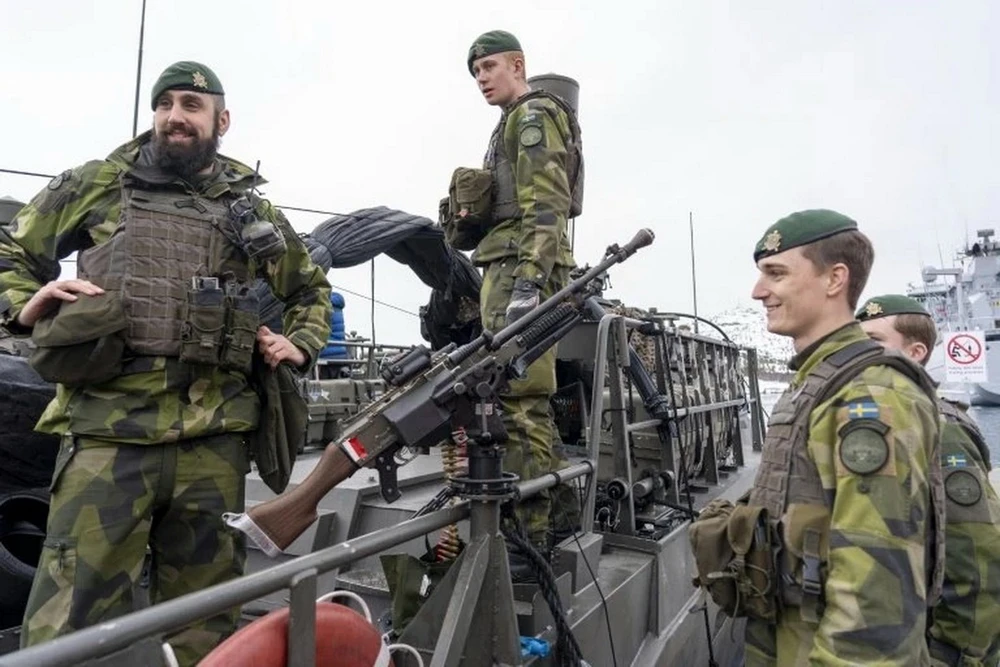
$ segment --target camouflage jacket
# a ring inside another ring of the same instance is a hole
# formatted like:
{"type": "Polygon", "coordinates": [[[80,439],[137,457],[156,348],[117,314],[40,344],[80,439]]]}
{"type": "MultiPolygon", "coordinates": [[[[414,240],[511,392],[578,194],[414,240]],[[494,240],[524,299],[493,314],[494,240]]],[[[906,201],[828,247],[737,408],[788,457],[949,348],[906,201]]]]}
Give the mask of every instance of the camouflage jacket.
{"type": "MultiPolygon", "coordinates": [[[[821,595],[823,604],[816,622],[810,622],[795,606],[780,610],[776,627],[750,620],[747,629],[747,664],[900,665],[923,665],[929,661],[925,637],[926,601],[929,579],[927,544],[933,537],[930,520],[933,510],[929,477],[932,457],[937,456],[938,421],[937,410],[926,393],[900,371],[886,366],[869,366],[810,412],[808,433],[800,435],[807,459],[814,465],[827,500],[823,505],[790,503],[780,518],[783,539],[792,540],[808,526],[821,526],[826,537],[818,550],[824,558],[821,595]],[[884,455],[881,465],[870,464],[884,455]]],[[[825,358],[867,336],[856,322],[840,328],[798,355],[792,364],[796,374],[787,391],[792,399],[811,371],[825,358]]],[[[794,551],[799,548],[789,542],[782,547],[794,551]]]]}
{"type": "Polygon", "coordinates": [[[932,657],[939,658],[950,651],[935,644],[935,640],[961,652],[968,664],[996,664],[1000,634],[1000,499],[988,479],[989,463],[983,457],[983,434],[957,406],[940,403],[943,418],[941,444],[947,502],[945,581],[941,599],[933,612],[933,624],[930,630],[932,657]]]}
{"type": "Polygon", "coordinates": [[[490,169],[500,146],[506,155],[514,172],[520,216],[498,222],[479,244],[473,256],[473,261],[481,266],[506,257],[518,257],[515,278],[524,278],[541,285],[545,283],[554,266],[575,266],[568,238],[567,225],[571,202],[571,186],[567,172],[568,160],[567,144],[572,140],[569,117],[557,103],[544,97],[532,97],[505,110],[495,131],[485,161],[485,168],[490,169]]]}
{"type": "MultiPolygon", "coordinates": [[[[260,403],[244,375],[216,368],[182,365],[176,358],[142,357],[139,369],[101,384],[72,389],[58,385],[56,396],[42,416],[35,430],[59,434],[70,432],[114,441],[140,444],[168,442],[225,432],[251,431],[257,427],[260,403]]],[[[95,160],[60,174],[22,210],[10,224],[0,228],[0,323],[13,325],[18,313],[43,284],[58,277],[60,270],[59,259],[107,240],[118,224],[121,200],[120,176],[136,173],[140,148],[150,140],[150,131],[114,150],[106,160],[95,160]]],[[[287,336],[313,363],[326,342],[330,322],[329,283],[285,218],[267,201],[259,203],[256,214],[275,223],[286,239],[287,253],[277,261],[250,269],[269,283],[276,296],[285,303],[283,326],[287,336]]],[[[215,173],[196,186],[178,180],[165,185],[181,194],[193,189],[201,196],[216,198],[243,194],[251,185],[254,173],[245,165],[220,155],[215,173]]]]}

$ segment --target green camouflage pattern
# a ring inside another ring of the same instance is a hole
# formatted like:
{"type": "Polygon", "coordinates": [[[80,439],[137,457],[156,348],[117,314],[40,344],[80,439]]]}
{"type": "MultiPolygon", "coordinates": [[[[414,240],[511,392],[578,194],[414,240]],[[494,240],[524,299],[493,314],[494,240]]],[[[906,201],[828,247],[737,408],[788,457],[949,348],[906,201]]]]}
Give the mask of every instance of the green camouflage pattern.
{"type": "MultiPolygon", "coordinates": [[[[152,551],[149,591],[150,602],[155,604],[242,576],[246,556],[244,536],[223,526],[222,513],[244,510],[245,476],[249,466],[244,438],[237,433],[191,440],[178,445],[122,445],[94,439],[64,436],[53,479],[47,535],[25,614],[22,646],[29,646],[124,615],[134,609],[134,595],[149,543],[152,551]]],[[[193,665],[235,629],[240,609],[234,608],[163,638],[172,645],[181,665],[193,665]]]]}
{"type": "Polygon", "coordinates": [[[473,255],[474,264],[484,266],[508,257],[518,258],[513,277],[527,279],[539,285],[544,285],[555,267],[575,267],[567,232],[567,223],[571,200],[571,187],[567,171],[568,152],[567,144],[572,138],[569,118],[557,103],[544,97],[535,97],[513,107],[500,121],[504,128],[503,136],[494,139],[501,141],[513,171],[521,217],[507,220],[499,220],[480,243],[473,255]],[[538,141],[526,147],[520,138],[524,130],[534,134],[528,142],[538,141]]]}
{"type": "MultiPolygon", "coordinates": [[[[827,500],[823,505],[790,502],[780,520],[784,563],[801,553],[803,530],[813,528],[828,536],[821,545],[820,556],[825,556],[824,606],[819,609],[818,623],[804,619],[800,608],[786,604],[780,611],[776,626],[750,620],[747,627],[746,665],[923,665],[930,661],[925,638],[927,594],[931,577],[929,546],[934,539],[931,476],[938,452],[938,411],[924,391],[900,372],[887,366],[869,366],[811,412],[806,443],[807,457],[814,465],[827,500]],[[841,459],[842,429],[858,419],[870,419],[869,426],[885,427],[884,442],[889,454],[884,465],[867,476],[852,472],[841,459]]],[[[800,354],[793,363],[797,372],[787,391],[793,398],[812,369],[828,356],[867,336],[856,322],[839,329],[800,354]]]]}
{"type": "MultiPolygon", "coordinates": [[[[218,433],[252,431],[258,423],[259,401],[243,375],[220,369],[177,365],[175,358],[142,357],[127,373],[104,383],[71,390],[59,385],[56,397],[42,416],[35,430],[57,434],[74,433],[117,442],[141,444],[172,442],[218,433]]],[[[106,160],[93,161],[60,174],[17,215],[13,222],[0,228],[0,324],[12,323],[23,306],[43,284],[59,276],[59,261],[78,249],[106,241],[118,224],[121,202],[119,177],[134,170],[140,147],[151,139],[150,131],[114,150],[106,160]]],[[[260,200],[256,209],[257,215],[274,223],[284,236],[288,251],[278,260],[249,268],[269,283],[276,297],[285,303],[283,322],[286,337],[305,352],[310,366],[326,343],[330,319],[329,284],[284,216],[266,200],[260,200]]],[[[215,174],[197,185],[200,195],[211,198],[243,194],[256,178],[249,167],[221,155],[215,174]]],[[[178,181],[179,193],[191,186],[178,181]]]]}
{"type": "MultiPolygon", "coordinates": [[[[564,467],[565,463],[553,450],[557,433],[549,402],[556,389],[555,367],[556,351],[553,347],[528,367],[525,379],[512,381],[499,397],[503,412],[503,422],[508,434],[503,463],[504,470],[518,475],[521,480],[535,479],[543,474],[564,467]]],[[[578,524],[579,503],[571,488],[562,484],[551,492],[546,491],[518,502],[517,513],[533,544],[545,546],[550,525],[560,530],[578,524]]],[[[506,309],[513,288],[516,260],[512,257],[489,265],[486,269],[481,290],[481,316],[484,327],[496,332],[505,326],[506,309]]],[[[568,267],[555,267],[540,293],[542,299],[547,298],[569,283],[568,267]]]]}
{"type": "MultiPolygon", "coordinates": [[[[945,581],[941,599],[934,609],[930,636],[962,652],[965,665],[996,665],[1000,652],[1000,513],[1000,498],[988,480],[988,466],[968,432],[956,420],[945,416],[941,431],[941,453],[946,483],[952,473],[973,475],[982,493],[975,503],[957,502],[949,496],[947,502],[945,581]]],[[[932,642],[931,654],[935,664],[947,664],[936,651],[932,642]]]]}

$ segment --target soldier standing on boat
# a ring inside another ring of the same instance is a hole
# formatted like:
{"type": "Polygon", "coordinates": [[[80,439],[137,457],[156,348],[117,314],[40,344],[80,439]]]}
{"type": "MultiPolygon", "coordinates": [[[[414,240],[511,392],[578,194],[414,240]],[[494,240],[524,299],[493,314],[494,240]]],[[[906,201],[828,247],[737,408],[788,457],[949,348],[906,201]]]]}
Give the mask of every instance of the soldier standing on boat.
{"type": "MultiPolygon", "coordinates": [[[[449,222],[475,231],[456,246],[462,249],[475,249],[472,260],[485,271],[480,301],[482,326],[495,331],[517,320],[567,284],[574,262],[567,232],[568,220],[582,211],[583,175],[580,131],[574,112],[565,100],[542,90],[532,90],[526,81],[525,56],[515,35],[496,29],[478,37],[468,51],[467,65],[487,103],[502,108],[501,118],[492,135],[482,170],[457,169],[451,188],[453,204],[449,222]]],[[[508,438],[503,468],[527,481],[560,467],[561,461],[553,452],[553,442],[557,435],[549,401],[556,388],[554,347],[529,367],[525,379],[512,382],[500,397],[508,438]]],[[[553,526],[556,537],[569,534],[578,526],[579,504],[571,488],[564,486],[522,502],[516,510],[531,540],[544,554],[549,548],[553,526]]],[[[511,565],[515,579],[531,577],[526,560],[515,553],[511,565]]]]}
{"type": "Polygon", "coordinates": [[[735,506],[715,500],[690,528],[700,582],[730,614],[747,617],[746,665],[923,665],[929,662],[925,633],[928,607],[940,588],[943,512],[937,414],[932,383],[920,367],[870,341],[853,316],[873,262],[873,248],[854,220],[828,209],[796,212],[771,225],[755,247],[754,258],[760,273],[751,295],[765,306],[768,331],[792,338],[796,354],[789,365],[796,374],[772,411],[758,472],[747,500],[735,506]],[[720,566],[704,567],[718,553],[729,554],[720,566]]]}
{"type": "MultiPolygon", "coordinates": [[[[327,340],[330,318],[329,285],[288,222],[271,204],[252,193],[261,180],[249,167],[217,153],[219,139],[231,127],[222,84],[210,68],[187,60],[167,67],[152,87],[153,127],[107,156],[59,174],[0,234],[0,322],[16,332],[31,332],[39,348],[31,363],[45,378],[58,382],[57,393],[35,428],[63,436],[54,474],[47,536],[25,616],[21,645],[31,645],[129,613],[148,544],[152,550],[150,596],[153,604],[241,576],[246,558],[243,535],[224,527],[222,513],[244,511],[245,474],[250,470],[247,443],[258,427],[262,403],[249,382],[255,346],[272,370],[283,363],[308,369],[327,340]],[[283,336],[260,326],[253,280],[262,276],[285,304],[283,336]],[[77,279],[58,280],[59,261],[78,249],[77,279]]],[[[167,636],[181,664],[192,665],[235,628],[239,610],[233,609],[167,636]]]]}
{"type": "MultiPolygon", "coordinates": [[[[928,639],[931,658],[937,665],[997,665],[1000,652],[1000,499],[989,481],[990,453],[983,435],[962,404],[938,398],[938,406],[941,416],[941,454],[946,500],[946,533],[945,578],[941,597],[934,609],[928,639]]],[[[862,327],[871,338],[889,349],[898,350],[920,365],[926,365],[937,339],[937,331],[930,313],[915,299],[902,295],[884,295],[869,299],[855,314],[862,327]]]]}

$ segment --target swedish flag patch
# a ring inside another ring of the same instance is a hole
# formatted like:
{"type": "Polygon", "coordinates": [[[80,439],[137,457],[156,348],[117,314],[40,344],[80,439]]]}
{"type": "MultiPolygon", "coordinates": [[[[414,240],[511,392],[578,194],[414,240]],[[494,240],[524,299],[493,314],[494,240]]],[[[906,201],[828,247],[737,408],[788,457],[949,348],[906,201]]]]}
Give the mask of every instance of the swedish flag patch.
{"type": "Polygon", "coordinates": [[[861,419],[867,419],[878,420],[880,416],[880,411],[878,405],[870,398],[864,398],[853,401],[847,402],[847,415],[850,420],[861,419]]]}
{"type": "Polygon", "coordinates": [[[942,463],[943,467],[952,468],[960,468],[965,467],[968,465],[966,456],[961,453],[957,453],[948,455],[942,458],[942,463]]]}

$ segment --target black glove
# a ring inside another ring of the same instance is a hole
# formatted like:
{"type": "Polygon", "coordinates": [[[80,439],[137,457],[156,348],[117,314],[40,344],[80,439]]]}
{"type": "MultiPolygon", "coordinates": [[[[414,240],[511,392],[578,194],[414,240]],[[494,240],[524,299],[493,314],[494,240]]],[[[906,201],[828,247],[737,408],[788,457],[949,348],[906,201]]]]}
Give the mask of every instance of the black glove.
{"type": "Polygon", "coordinates": [[[530,281],[520,278],[515,281],[509,303],[506,309],[506,324],[507,327],[539,306],[541,300],[538,286],[530,281]]]}

